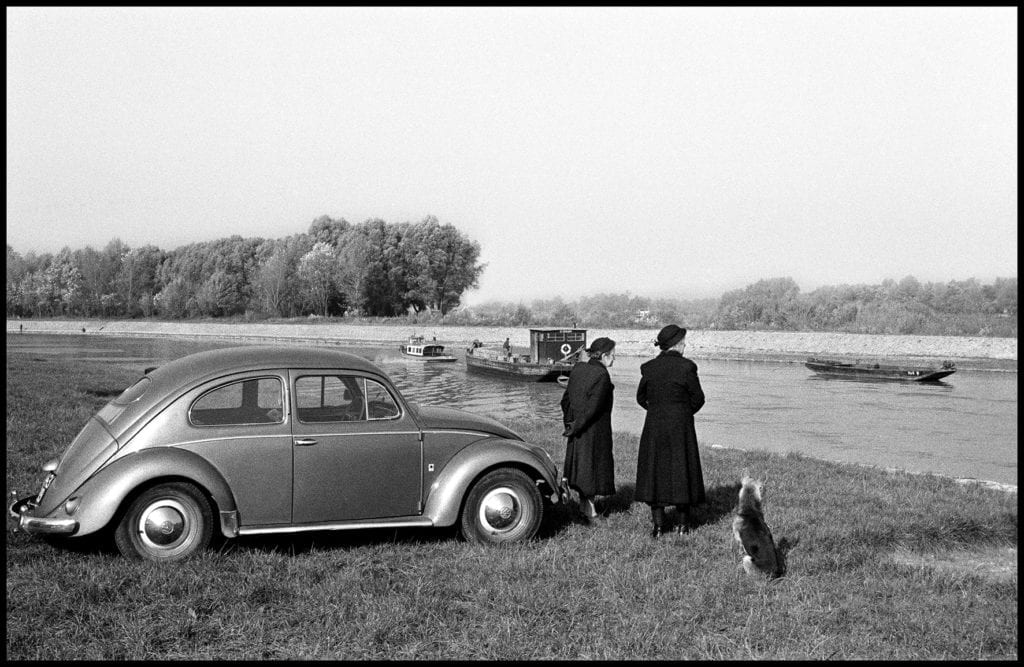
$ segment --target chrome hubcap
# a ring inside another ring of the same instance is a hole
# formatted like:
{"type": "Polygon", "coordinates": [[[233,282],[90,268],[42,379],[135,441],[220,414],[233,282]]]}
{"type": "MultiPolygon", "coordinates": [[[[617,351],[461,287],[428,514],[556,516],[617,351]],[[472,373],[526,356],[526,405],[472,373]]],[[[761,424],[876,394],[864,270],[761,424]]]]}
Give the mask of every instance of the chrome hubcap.
{"type": "Polygon", "coordinates": [[[163,550],[174,547],[186,536],[189,523],[189,514],[187,509],[178,501],[171,499],[165,499],[151,505],[140,515],[139,528],[140,536],[144,544],[151,548],[163,550]]]}
{"type": "Polygon", "coordinates": [[[518,495],[513,489],[506,487],[501,487],[492,490],[487,493],[481,502],[479,515],[480,523],[485,529],[492,533],[506,532],[512,529],[519,523],[522,513],[522,504],[518,495]]]}

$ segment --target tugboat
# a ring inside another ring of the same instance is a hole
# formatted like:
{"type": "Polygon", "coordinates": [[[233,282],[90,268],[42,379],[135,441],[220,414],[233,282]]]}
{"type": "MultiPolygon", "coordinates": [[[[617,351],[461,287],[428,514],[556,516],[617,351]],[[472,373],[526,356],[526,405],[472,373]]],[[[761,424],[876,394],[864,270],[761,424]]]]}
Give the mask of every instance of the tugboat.
{"type": "Polygon", "coordinates": [[[475,341],[472,347],[466,349],[467,371],[535,382],[556,382],[561,377],[568,377],[572,368],[586,348],[586,329],[530,329],[530,354],[515,354],[510,350],[485,349],[483,345],[475,341]]]}
{"type": "Polygon", "coordinates": [[[410,336],[408,342],[399,346],[403,356],[409,357],[427,362],[454,362],[457,360],[455,356],[446,354],[444,345],[433,343],[426,343],[423,336],[410,336]]]}

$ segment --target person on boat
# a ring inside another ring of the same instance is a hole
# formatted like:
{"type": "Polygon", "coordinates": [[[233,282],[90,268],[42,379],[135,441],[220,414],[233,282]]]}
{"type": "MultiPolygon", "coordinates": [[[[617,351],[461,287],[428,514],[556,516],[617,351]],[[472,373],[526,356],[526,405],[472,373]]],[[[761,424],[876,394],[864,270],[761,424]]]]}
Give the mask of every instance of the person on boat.
{"type": "Polygon", "coordinates": [[[502,346],[503,351],[506,358],[506,360],[511,356],[511,352],[510,339],[507,337],[502,346]]]}
{"type": "Polygon", "coordinates": [[[678,513],[677,532],[681,534],[691,529],[690,507],[706,503],[705,489],[693,417],[705,404],[696,364],[684,356],[686,329],[671,323],[660,330],[655,343],[661,350],[659,355],[641,365],[641,377],[637,392],[637,402],[647,411],[639,445],[635,499],[651,506],[653,528],[650,536],[657,539],[669,529],[665,509],[673,505],[678,513]]]}
{"type": "Polygon", "coordinates": [[[579,494],[579,511],[589,522],[594,520],[599,516],[593,500],[595,496],[615,494],[613,447],[611,421],[614,388],[608,370],[613,365],[615,356],[615,341],[602,336],[593,341],[587,351],[588,359],[574,364],[561,400],[564,430],[563,435],[568,438],[564,464],[564,474],[568,486],[579,494]]]}

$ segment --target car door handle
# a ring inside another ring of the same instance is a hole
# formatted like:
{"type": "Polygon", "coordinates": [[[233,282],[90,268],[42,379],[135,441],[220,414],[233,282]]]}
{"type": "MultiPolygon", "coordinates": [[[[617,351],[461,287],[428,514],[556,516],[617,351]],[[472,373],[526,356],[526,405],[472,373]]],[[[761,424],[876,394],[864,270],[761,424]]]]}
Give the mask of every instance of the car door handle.
{"type": "Polygon", "coordinates": [[[317,444],[317,440],[313,439],[308,439],[303,438],[299,439],[294,439],[294,446],[309,446],[317,444]]]}

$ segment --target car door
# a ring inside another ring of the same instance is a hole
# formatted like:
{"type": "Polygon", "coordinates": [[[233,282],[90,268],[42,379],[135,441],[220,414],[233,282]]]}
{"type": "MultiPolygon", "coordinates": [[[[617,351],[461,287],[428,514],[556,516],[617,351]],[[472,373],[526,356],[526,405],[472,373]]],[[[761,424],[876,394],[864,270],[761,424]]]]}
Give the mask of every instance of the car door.
{"type": "Polygon", "coordinates": [[[235,498],[241,522],[246,526],[286,524],[291,520],[293,439],[285,410],[285,389],[288,372],[260,372],[234,374],[208,382],[184,394],[177,403],[187,408],[166,410],[154,419],[146,432],[167,440],[167,444],[196,453],[211,463],[224,476],[235,498]]]}
{"type": "Polygon", "coordinates": [[[403,410],[392,389],[379,379],[352,372],[292,371],[293,433],[293,523],[331,522],[417,515],[421,512],[422,446],[420,432],[412,416],[403,410]]]}

